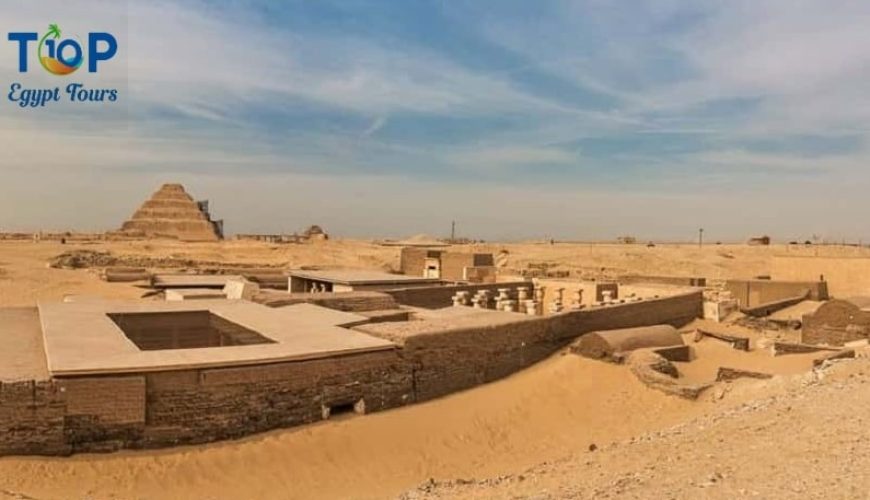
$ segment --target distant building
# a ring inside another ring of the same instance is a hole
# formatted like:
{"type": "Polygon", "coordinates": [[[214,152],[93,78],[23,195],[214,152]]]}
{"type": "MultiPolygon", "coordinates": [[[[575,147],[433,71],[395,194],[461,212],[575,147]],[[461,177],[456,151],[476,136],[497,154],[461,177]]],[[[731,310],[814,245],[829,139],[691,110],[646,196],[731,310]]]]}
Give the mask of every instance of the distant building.
{"type": "Polygon", "coordinates": [[[454,252],[449,250],[413,247],[406,247],[401,250],[401,270],[405,275],[453,281],[494,282],[496,275],[496,269],[493,255],[488,253],[454,252]]]}
{"type": "Polygon", "coordinates": [[[771,241],[770,237],[766,235],[763,236],[750,238],[748,241],[748,245],[761,246],[765,246],[770,245],[771,241]]]}

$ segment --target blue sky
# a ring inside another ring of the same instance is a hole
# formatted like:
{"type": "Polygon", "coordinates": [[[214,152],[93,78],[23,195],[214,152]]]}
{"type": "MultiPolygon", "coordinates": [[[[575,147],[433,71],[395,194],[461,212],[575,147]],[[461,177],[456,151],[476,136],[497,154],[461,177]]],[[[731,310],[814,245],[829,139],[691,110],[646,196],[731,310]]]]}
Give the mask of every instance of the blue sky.
{"type": "MultiPolygon", "coordinates": [[[[41,30],[52,21],[73,32],[102,28],[117,34],[122,44],[113,66],[85,83],[122,88],[123,106],[21,110],[0,102],[0,229],[107,229],[118,225],[160,182],[181,181],[197,197],[208,197],[231,232],[294,231],[314,222],[345,236],[398,236],[424,232],[444,235],[455,218],[462,233],[479,238],[524,238],[609,239],[627,233],[646,239],[691,240],[702,225],[711,239],[738,240],[759,232],[789,239],[817,234],[832,239],[870,239],[861,215],[868,209],[867,126],[870,110],[869,4],[865,2],[785,1],[361,1],[227,1],[81,2],[0,0],[0,31],[41,30]]],[[[0,43],[0,84],[19,81],[12,43],[0,43]]]]}

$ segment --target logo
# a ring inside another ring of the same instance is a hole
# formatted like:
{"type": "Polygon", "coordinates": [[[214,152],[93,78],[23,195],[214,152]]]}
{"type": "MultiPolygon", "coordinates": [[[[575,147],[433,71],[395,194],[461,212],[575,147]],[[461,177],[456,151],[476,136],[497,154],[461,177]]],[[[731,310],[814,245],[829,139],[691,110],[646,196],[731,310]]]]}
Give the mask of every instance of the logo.
{"type": "MultiPolygon", "coordinates": [[[[18,67],[19,73],[29,73],[29,57],[35,44],[37,59],[43,69],[52,75],[61,76],[70,76],[85,66],[88,73],[97,73],[101,65],[114,58],[118,50],[118,41],[112,34],[105,32],[89,32],[85,41],[77,35],[65,37],[57,24],[48,24],[48,30],[41,36],[36,32],[8,32],[8,42],[17,43],[18,67]]],[[[7,99],[21,107],[43,107],[52,102],[58,102],[62,100],[61,88],[30,88],[21,82],[11,84],[7,99]]],[[[109,89],[94,89],[86,87],[83,83],[73,83],[64,86],[67,101],[74,103],[113,102],[118,101],[118,90],[113,88],[109,89]]]]}
{"type": "MultiPolygon", "coordinates": [[[[39,62],[46,71],[55,75],[67,75],[71,74],[80,68],[86,59],[86,55],[81,42],[77,37],[61,39],[62,33],[57,24],[51,24],[41,38],[36,32],[12,32],[8,34],[8,41],[19,43],[19,73],[26,73],[28,69],[28,51],[29,43],[38,40],[37,53],[39,62]]],[[[88,72],[97,73],[99,62],[111,60],[117,52],[117,40],[111,34],[104,32],[90,32],[87,38],[87,46],[88,72]]]]}

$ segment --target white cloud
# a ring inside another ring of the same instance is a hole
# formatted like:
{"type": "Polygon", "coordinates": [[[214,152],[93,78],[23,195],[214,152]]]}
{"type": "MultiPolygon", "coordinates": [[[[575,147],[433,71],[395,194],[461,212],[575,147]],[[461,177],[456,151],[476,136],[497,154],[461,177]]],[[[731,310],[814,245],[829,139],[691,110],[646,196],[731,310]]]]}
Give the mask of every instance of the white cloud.
{"type": "MultiPolygon", "coordinates": [[[[87,216],[109,228],[126,215],[126,203],[145,196],[153,184],[176,177],[216,200],[233,200],[226,216],[238,230],[285,230],[268,214],[295,214],[288,231],[322,219],[347,234],[383,233],[384,220],[399,234],[437,230],[448,217],[464,218],[470,232],[483,237],[558,234],[600,238],[641,228],[673,235],[701,220],[738,232],[737,222],[757,213],[789,208],[800,216],[798,222],[782,216],[783,231],[797,231],[802,223],[846,231],[855,228],[835,219],[834,207],[868,208],[862,194],[851,187],[868,181],[866,147],[811,160],[796,153],[758,153],[740,147],[740,141],[797,134],[853,134],[866,142],[870,97],[864,83],[870,75],[869,5],[856,3],[739,0],[710,4],[649,1],[626,5],[612,2],[554,2],[555,8],[539,18],[501,16],[501,8],[486,5],[486,19],[460,12],[458,22],[470,30],[486,30],[489,40],[528,59],[527,66],[491,72],[459,64],[447,55],[413,44],[385,44],[376,39],[347,35],[293,34],[260,25],[246,17],[243,3],[221,6],[163,0],[127,3],[98,0],[88,3],[55,2],[57,20],[71,31],[122,20],[123,57],[105,81],[128,83],[130,122],[104,121],[97,112],[66,109],[40,114],[0,108],[0,211],[0,225],[50,226],[55,217],[71,225],[87,216]],[[546,192],[506,186],[497,168],[528,165],[594,166],[595,157],[552,146],[595,137],[616,138],[651,132],[701,133],[714,139],[704,152],[662,157],[627,149],[612,156],[636,165],[656,165],[656,175],[625,180],[633,189],[603,188],[579,178],[573,185],[548,186],[546,192]],[[336,111],[358,119],[346,130],[278,131],[269,143],[250,130],[258,117],[240,114],[271,102],[302,101],[312,109],[336,111]],[[403,114],[442,119],[516,119],[506,131],[476,130],[474,140],[442,147],[384,137],[403,114]],[[500,183],[465,185],[462,178],[426,184],[411,172],[338,176],[364,160],[373,165],[381,161],[412,162],[419,171],[436,170],[439,165],[476,167],[500,183]],[[587,106],[518,83],[528,70],[539,70],[613,99],[608,106],[587,106]],[[771,172],[769,184],[747,186],[747,192],[683,194],[707,180],[713,171],[738,186],[745,173],[771,172]],[[731,99],[758,100],[735,116],[703,107],[731,99]],[[804,198],[821,190],[837,200],[814,212],[805,207],[804,198]],[[36,184],[45,185],[50,208],[32,202],[36,184]],[[569,224],[551,214],[559,212],[585,215],[569,224]],[[457,213],[445,214],[444,193],[452,195],[457,213]],[[605,222],[594,216],[603,205],[614,208],[605,222]],[[680,28],[664,28],[687,14],[695,15],[680,28]],[[510,217],[503,214],[504,200],[518,200],[510,217]],[[93,196],[105,186],[126,194],[93,196]],[[801,183],[807,173],[823,173],[811,183],[801,183]],[[325,204],[323,192],[334,194],[325,204]]],[[[39,29],[46,21],[47,1],[5,0],[0,12],[0,30],[39,29]]],[[[16,78],[14,46],[0,39],[0,81],[16,78]]]]}

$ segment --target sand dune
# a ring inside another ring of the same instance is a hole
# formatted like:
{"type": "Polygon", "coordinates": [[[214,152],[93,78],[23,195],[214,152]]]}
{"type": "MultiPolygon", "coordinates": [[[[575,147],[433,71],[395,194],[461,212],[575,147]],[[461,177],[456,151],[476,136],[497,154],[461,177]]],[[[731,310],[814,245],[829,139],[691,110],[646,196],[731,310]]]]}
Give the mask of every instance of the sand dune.
{"type": "Polygon", "coordinates": [[[272,433],[240,441],[165,451],[124,452],[107,455],[82,455],[69,458],[0,458],[0,484],[3,489],[39,498],[69,498],[96,495],[102,498],[380,498],[397,494],[429,478],[478,477],[505,473],[562,455],[673,424],[708,407],[709,403],[692,403],[647,390],[624,368],[561,354],[505,380],[428,403],[387,412],[272,433]]]}

